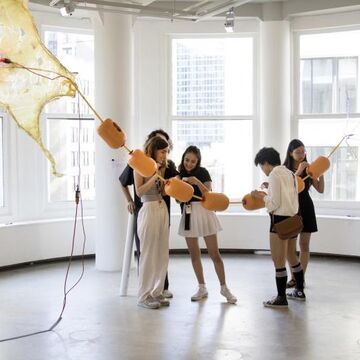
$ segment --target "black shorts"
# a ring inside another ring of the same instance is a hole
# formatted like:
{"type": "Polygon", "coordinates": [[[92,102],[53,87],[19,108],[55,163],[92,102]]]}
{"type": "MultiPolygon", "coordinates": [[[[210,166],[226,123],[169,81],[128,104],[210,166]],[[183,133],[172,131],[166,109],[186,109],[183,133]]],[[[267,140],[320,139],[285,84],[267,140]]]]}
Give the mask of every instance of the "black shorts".
{"type": "Polygon", "coordinates": [[[269,214],[270,218],[270,233],[275,233],[277,232],[273,230],[273,225],[282,221],[290,217],[291,216],[287,216],[275,215],[269,214]]]}

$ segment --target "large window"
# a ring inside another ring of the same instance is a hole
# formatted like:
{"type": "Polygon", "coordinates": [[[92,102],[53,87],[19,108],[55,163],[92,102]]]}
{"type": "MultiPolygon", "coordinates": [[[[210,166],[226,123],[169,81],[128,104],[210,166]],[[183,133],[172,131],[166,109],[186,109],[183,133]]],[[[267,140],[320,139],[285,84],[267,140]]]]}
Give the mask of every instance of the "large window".
{"type": "Polygon", "coordinates": [[[325,194],[319,194],[313,191],[313,197],[320,200],[337,201],[360,201],[360,162],[359,158],[360,134],[360,95],[359,88],[360,84],[358,72],[360,51],[360,30],[348,30],[331,32],[300,34],[298,38],[299,50],[298,64],[299,70],[297,109],[295,116],[298,122],[298,129],[299,137],[306,145],[308,159],[310,162],[320,155],[328,155],[333,147],[340,141],[343,136],[352,134],[330,158],[331,167],[325,174],[325,194]]]}
{"type": "Polygon", "coordinates": [[[172,107],[171,111],[173,127],[173,138],[175,145],[173,158],[180,160],[183,152],[188,145],[197,145],[202,151],[202,165],[208,169],[212,177],[214,191],[223,192],[232,198],[241,198],[252,186],[252,121],[254,116],[253,85],[254,74],[253,37],[231,37],[229,38],[172,38],[172,107]]]}
{"type": "MultiPolygon", "coordinates": [[[[65,175],[59,179],[50,173],[48,187],[48,198],[50,202],[73,201],[75,188],[79,184],[83,200],[94,200],[95,196],[94,131],[94,120],[87,115],[92,113],[86,104],[77,98],[64,97],[47,105],[46,109],[47,117],[47,139],[49,148],[57,161],[58,171],[65,175]],[[81,115],[79,120],[77,114],[81,115]]],[[[80,89],[90,103],[94,103],[94,39],[92,34],[71,32],[66,30],[60,31],[45,30],[44,35],[46,45],[60,61],[63,65],[76,74],[76,80],[80,89]]]]}

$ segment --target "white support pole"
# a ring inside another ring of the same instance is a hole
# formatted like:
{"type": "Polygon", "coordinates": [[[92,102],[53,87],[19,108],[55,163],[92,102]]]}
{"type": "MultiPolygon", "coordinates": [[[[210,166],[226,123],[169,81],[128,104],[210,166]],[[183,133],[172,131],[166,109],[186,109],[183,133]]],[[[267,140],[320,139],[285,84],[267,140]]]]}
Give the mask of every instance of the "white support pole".
{"type": "Polygon", "coordinates": [[[127,232],[124,252],[123,259],[122,268],[122,272],[120,290],[120,296],[127,296],[130,269],[133,245],[134,235],[134,215],[129,214],[128,219],[127,232]]]}
{"type": "MultiPolygon", "coordinates": [[[[102,19],[94,17],[95,53],[95,101],[97,110],[105,118],[112,118],[130,137],[129,130],[133,121],[133,18],[128,15],[110,14],[104,13],[102,19]]],[[[125,241],[127,217],[126,201],[121,192],[118,178],[121,173],[120,169],[116,164],[129,157],[124,149],[112,149],[98,136],[96,136],[96,163],[95,167],[96,177],[96,269],[103,271],[120,271],[125,241]]]]}

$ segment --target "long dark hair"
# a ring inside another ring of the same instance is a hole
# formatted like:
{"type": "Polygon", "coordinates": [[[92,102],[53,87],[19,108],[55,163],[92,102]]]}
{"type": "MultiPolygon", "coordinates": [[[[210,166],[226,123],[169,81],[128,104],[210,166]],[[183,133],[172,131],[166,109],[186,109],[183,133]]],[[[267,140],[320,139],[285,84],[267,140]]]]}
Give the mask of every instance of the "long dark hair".
{"type": "Polygon", "coordinates": [[[193,172],[194,172],[200,167],[201,163],[201,153],[199,148],[193,145],[190,145],[185,151],[182,156],[181,162],[178,168],[179,172],[182,173],[186,172],[184,165],[183,165],[186,154],[191,153],[192,153],[196,156],[198,160],[196,166],[192,171],[193,172]]]}
{"type": "MultiPolygon", "coordinates": [[[[289,154],[291,153],[296,149],[300,147],[305,147],[305,146],[302,141],[301,141],[298,139],[294,139],[292,140],[291,140],[288,146],[288,147],[285,160],[283,164],[285,166],[290,170],[293,171],[294,169],[294,160],[292,156],[289,154]]],[[[305,161],[307,161],[306,154],[304,160],[305,161]]]]}

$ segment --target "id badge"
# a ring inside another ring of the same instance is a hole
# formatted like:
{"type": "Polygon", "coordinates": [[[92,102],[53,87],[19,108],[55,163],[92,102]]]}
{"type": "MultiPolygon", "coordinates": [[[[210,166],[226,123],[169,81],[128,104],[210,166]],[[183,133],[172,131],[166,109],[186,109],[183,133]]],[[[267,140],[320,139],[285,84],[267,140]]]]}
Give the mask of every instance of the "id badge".
{"type": "Polygon", "coordinates": [[[185,214],[191,214],[191,204],[186,204],[185,207],[185,214]]]}

